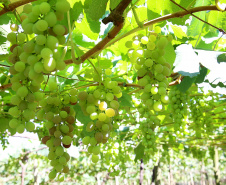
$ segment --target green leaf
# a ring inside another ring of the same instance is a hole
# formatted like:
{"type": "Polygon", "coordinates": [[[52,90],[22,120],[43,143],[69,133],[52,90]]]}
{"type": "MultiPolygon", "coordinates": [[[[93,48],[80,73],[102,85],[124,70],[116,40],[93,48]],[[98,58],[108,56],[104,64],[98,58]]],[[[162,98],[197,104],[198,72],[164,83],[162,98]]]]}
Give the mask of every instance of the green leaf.
{"type": "Polygon", "coordinates": [[[126,135],[129,130],[130,127],[124,127],[122,131],[119,132],[120,138],[120,140],[124,140],[123,139],[126,135]]]}
{"type": "Polygon", "coordinates": [[[224,62],[226,62],[226,53],[222,53],[224,54],[220,54],[217,58],[217,62],[219,63],[224,62]]]}
{"type": "Polygon", "coordinates": [[[114,10],[121,1],[122,0],[110,0],[110,9],[113,10],[114,10]]]}
{"type": "Polygon", "coordinates": [[[76,21],[81,13],[83,12],[83,6],[81,2],[76,2],[73,6],[72,10],[71,8],[70,11],[70,20],[72,21],[76,21]]]}
{"type": "Polygon", "coordinates": [[[197,77],[196,76],[192,78],[188,77],[190,76],[185,76],[180,84],[177,85],[177,87],[181,92],[185,93],[191,86],[195,81],[197,77]]]}
{"type": "Polygon", "coordinates": [[[143,146],[141,142],[140,142],[138,146],[134,149],[134,152],[136,156],[134,160],[136,162],[138,160],[143,158],[144,156],[144,151],[145,147],[143,146]]]}
{"type": "MultiPolygon", "coordinates": [[[[195,36],[199,35],[202,31],[204,24],[205,23],[199,20],[193,16],[192,15],[192,20],[190,26],[188,28],[187,34],[190,36],[195,36]]],[[[196,1],[195,7],[206,6],[211,4],[211,1],[209,0],[198,0],[200,1],[196,1]]],[[[205,21],[206,13],[207,12],[202,11],[201,12],[195,13],[193,14],[195,15],[201,19],[205,21]]]]}
{"type": "Polygon", "coordinates": [[[178,38],[182,39],[183,37],[187,37],[186,33],[182,30],[182,28],[175,25],[170,25],[173,30],[175,36],[178,38]]]}
{"type": "Polygon", "coordinates": [[[108,0],[92,0],[92,1],[87,12],[88,17],[95,21],[98,21],[105,13],[108,0]]]}
{"type": "Polygon", "coordinates": [[[124,108],[125,106],[132,107],[133,107],[131,101],[132,103],[132,97],[126,93],[124,92],[122,92],[122,97],[118,99],[118,100],[121,106],[122,105],[124,108]]]}
{"type": "Polygon", "coordinates": [[[9,23],[10,19],[8,15],[6,14],[4,14],[0,16],[0,25],[7,24],[9,23]]]}
{"type": "MultiPolygon", "coordinates": [[[[214,11],[210,11],[208,17],[208,21],[209,23],[214,25],[215,26],[224,30],[226,30],[226,12],[214,11]]],[[[210,26],[208,27],[210,30],[211,31],[216,32],[216,29],[210,26]]]]}
{"type": "Polygon", "coordinates": [[[84,18],[83,18],[81,23],[76,22],[75,25],[76,25],[76,29],[77,29],[81,32],[88,37],[93,40],[97,40],[99,31],[100,31],[100,22],[88,20],[85,15],[84,18]]]}
{"type": "Polygon", "coordinates": [[[171,43],[168,43],[165,49],[165,55],[164,56],[169,64],[170,64],[172,67],[176,58],[176,54],[174,48],[171,43]]]}
{"type": "Polygon", "coordinates": [[[202,67],[200,71],[200,73],[197,77],[195,83],[202,83],[204,80],[207,74],[208,69],[204,67],[202,67]]]}
{"type": "MultiPolygon", "coordinates": [[[[99,67],[103,69],[105,69],[112,68],[113,64],[112,64],[111,60],[103,59],[99,61],[99,67]]],[[[98,66],[98,62],[97,61],[96,66],[98,66]]]]}

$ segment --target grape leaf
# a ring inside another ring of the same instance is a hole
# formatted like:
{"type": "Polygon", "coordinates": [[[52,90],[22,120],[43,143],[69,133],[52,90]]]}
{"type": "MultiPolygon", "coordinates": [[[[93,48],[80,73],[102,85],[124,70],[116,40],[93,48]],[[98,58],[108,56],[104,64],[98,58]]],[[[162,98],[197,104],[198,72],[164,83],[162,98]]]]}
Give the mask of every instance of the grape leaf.
{"type": "Polygon", "coordinates": [[[123,108],[124,106],[133,107],[131,101],[132,103],[132,100],[131,96],[124,92],[122,93],[122,97],[118,99],[118,100],[121,106],[122,104],[123,108]]]}
{"type": "Polygon", "coordinates": [[[177,85],[177,87],[181,92],[185,93],[191,86],[195,81],[197,78],[197,76],[192,77],[192,78],[188,76],[185,76],[180,84],[177,85]]]}
{"type": "Polygon", "coordinates": [[[143,143],[139,143],[139,144],[134,150],[134,152],[136,156],[134,160],[135,162],[139,159],[142,159],[144,156],[144,151],[145,147],[141,144],[143,143]]]}
{"type": "Polygon", "coordinates": [[[88,17],[92,19],[93,20],[98,21],[105,13],[106,8],[108,0],[92,0],[92,1],[87,12],[88,17]]]}
{"type": "Polygon", "coordinates": [[[174,71],[175,72],[177,72],[183,75],[184,76],[188,76],[193,77],[198,75],[199,73],[199,60],[198,56],[195,52],[192,47],[192,45],[182,44],[176,48],[176,59],[174,63],[175,68],[174,71]]]}
{"type": "Polygon", "coordinates": [[[220,54],[217,58],[217,62],[219,63],[224,62],[226,62],[226,53],[222,53],[224,54],[220,54]]]}
{"type": "Polygon", "coordinates": [[[202,67],[200,71],[200,74],[198,75],[196,80],[195,83],[202,83],[204,80],[207,74],[208,69],[204,67],[202,67]]]}

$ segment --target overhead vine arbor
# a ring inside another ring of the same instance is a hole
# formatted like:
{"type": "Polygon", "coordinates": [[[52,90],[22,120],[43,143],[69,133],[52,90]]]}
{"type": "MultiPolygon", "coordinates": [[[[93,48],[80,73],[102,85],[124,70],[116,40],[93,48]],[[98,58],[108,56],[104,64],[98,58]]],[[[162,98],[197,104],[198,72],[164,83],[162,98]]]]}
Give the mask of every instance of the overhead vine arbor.
{"type": "MultiPolygon", "coordinates": [[[[225,2],[210,0],[147,0],[75,0],[25,0],[13,1],[3,0],[0,4],[0,42],[1,46],[0,65],[0,95],[1,99],[0,116],[1,143],[6,148],[8,137],[26,131],[38,134],[41,142],[47,146],[49,151],[48,158],[52,167],[49,173],[49,179],[63,180],[64,174],[71,173],[68,164],[70,157],[66,150],[73,145],[81,147],[91,162],[108,166],[109,175],[114,176],[123,173],[125,162],[134,160],[142,163],[141,169],[149,160],[156,161],[156,168],[160,162],[170,163],[172,152],[190,154],[202,162],[207,156],[214,160],[215,183],[220,183],[217,165],[218,150],[222,154],[226,145],[225,109],[226,104],[225,87],[226,83],[225,68],[226,55],[224,51],[226,42],[225,36],[226,24],[225,2]],[[122,166],[118,170],[117,165],[122,166]]],[[[142,173],[140,183],[142,183],[142,173]]]]}

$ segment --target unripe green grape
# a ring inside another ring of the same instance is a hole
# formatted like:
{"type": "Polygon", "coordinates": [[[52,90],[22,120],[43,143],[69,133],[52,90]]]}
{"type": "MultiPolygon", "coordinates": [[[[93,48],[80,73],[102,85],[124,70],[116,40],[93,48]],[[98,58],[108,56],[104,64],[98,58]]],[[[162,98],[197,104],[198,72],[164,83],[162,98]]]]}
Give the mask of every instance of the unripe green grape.
{"type": "Polygon", "coordinates": [[[35,43],[32,41],[27,42],[26,44],[24,44],[23,48],[26,53],[32,53],[33,52],[35,47],[35,43]]]}
{"type": "Polygon", "coordinates": [[[44,19],[48,24],[49,27],[53,27],[57,22],[57,18],[54,12],[49,12],[44,18],[44,19]]]}
{"type": "Polygon", "coordinates": [[[48,72],[54,71],[54,70],[56,66],[56,62],[54,58],[50,58],[48,59],[44,59],[43,61],[44,69],[48,72]]]}
{"type": "Polygon", "coordinates": [[[55,154],[58,156],[62,156],[64,154],[64,150],[62,146],[57,146],[56,149],[55,154]]]}
{"type": "Polygon", "coordinates": [[[154,86],[154,87],[151,88],[151,93],[153,94],[157,94],[158,92],[158,88],[154,86]]]}
{"type": "Polygon", "coordinates": [[[144,78],[142,78],[138,80],[138,85],[143,86],[147,85],[148,84],[148,80],[144,78]]]}
{"type": "Polygon", "coordinates": [[[106,75],[111,75],[112,73],[111,69],[106,69],[105,72],[106,75]]]}
{"type": "MultiPolygon", "coordinates": [[[[119,94],[121,92],[121,88],[118,86],[116,86],[112,88],[112,92],[115,94],[119,94]]],[[[112,100],[113,100],[113,99],[112,98],[112,100]]],[[[108,101],[109,101],[109,100],[108,99],[108,101]]]]}
{"type": "Polygon", "coordinates": [[[156,46],[154,42],[148,42],[147,45],[147,49],[150,50],[154,50],[156,46]]]}
{"type": "Polygon", "coordinates": [[[36,62],[37,64],[38,60],[37,56],[33,55],[25,54],[24,55],[23,61],[21,57],[21,61],[26,62],[30,65],[33,66],[36,62]]]}
{"type": "Polygon", "coordinates": [[[46,46],[52,50],[53,50],[57,48],[59,44],[57,38],[53,36],[52,37],[51,35],[47,37],[46,46]]]}
{"type": "Polygon", "coordinates": [[[70,145],[72,141],[72,138],[69,136],[64,136],[62,140],[63,144],[68,145],[70,145]]]}
{"type": "Polygon", "coordinates": [[[153,107],[155,111],[161,111],[162,110],[162,106],[161,102],[154,102],[154,103],[153,107]]]}
{"type": "Polygon", "coordinates": [[[169,76],[170,74],[170,70],[167,66],[163,66],[163,69],[162,74],[165,76],[169,76]]]}
{"type": "Polygon", "coordinates": [[[90,144],[91,146],[95,146],[97,143],[97,141],[93,136],[90,140],[90,144]]]}
{"type": "Polygon", "coordinates": [[[54,81],[49,81],[48,84],[49,90],[52,91],[57,90],[57,83],[54,81]]]}
{"type": "Polygon", "coordinates": [[[25,125],[24,124],[20,124],[16,127],[16,131],[21,134],[23,133],[25,129],[25,125]]]}
{"type": "Polygon", "coordinates": [[[94,155],[93,153],[92,157],[92,161],[93,163],[97,163],[99,160],[99,156],[98,155],[94,155]]]}
{"type": "Polygon", "coordinates": [[[56,35],[61,36],[63,36],[65,32],[65,30],[64,26],[60,25],[61,24],[57,24],[53,27],[53,31],[56,35]]]}
{"type": "Polygon", "coordinates": [[[27,14],[29,14],[32,10],[32,5],[30,4],[25,4],[23,8],[23,12],[27,14]]]}
{"type": "Polygon", "coordinates": [[[31,11],[28,15],[28,20],[32,23],[36,22],[38,20],[39,16],[38,15],[34,15],[31,11]]]}
{"type": "Polygon", "coordinates": [[[152,99],[148,99],[145,103],[146,105],[151,106],[153,105],[154,101],[152,99]]]}
{"type": "Polygon", "coordinates": [[[44,46],[42,45],[40,45],[36,44],[35,46],[35,50],[34,48],[36,54],[38,54],[38,56],[41,52],[43,48],[44,50],[44,46]]]}
{"type": "Polygon", "coordinates": [[[143,44],[147,44],[148,42],[148,37],[144,36],[141,38],[141,43],[143,44]]]}
{"type": "Polygon", "coordinates": [[[164,87],[159,87],[158,90],[158,94],[163,95],[167,94],[166,93],[166,88],[164,87]]]}
{"type": "Polygon", "coordinates": [[[18,33],[17,38],[17,40],[19,44],[24,43],[26,39],[26,35],[23,33],[18,33]]]}
{"type": "Polygon", "coordinates": [[[87,99],[88,95],[89,94],[85,91],[81,91],[80,93],[79,91],[78,97],[81,101],[85,101],[87,99]]]}
{"type": "Polygon", "coordinates": [[[68,115],[66,111],[61,111],[60,114],[61,118],[66,118],[68,115]]]}
{"type": "Polygon", "coordinates": [[[65,132],[65,134],[69,132],[69,127],[66,125],[62,125],[61,127],[60,125],[60,129],[64,134],[65,132]]]}
{"type": "MultiPolygon", "coordinates": [[[[11,103],[14,105],[18,105],[21,101],[22,100],[21,97],[17,96],[19,95],[15,95],[11,97],[11,103]]],[[[18,88],[19,88],[19,87],[18,86],[18,88]]]]}
{"type": "Polygon", "coordinates": [[[18,96],[22,97],[26,97],[28,93],[28,90],[26,86],[23,86],[19,88],[16,93],[17,93],[18,96]]]}
{"type": "Polygon", "coordinates": [[[49,49],[49,48],[46,48],[42,49],[41,53],[41,57],[45,59],[50,59],[53,55],[52,50],[49,49]]]}
{"type": "Polygon", "coordinates": [[[16,127],[18,126],[20,122],[16,119],[13,119],[9,121],[9,126],[14,129],[14,128],[18,128],[16,127]]]}
{"type": "Polygon", "coordinates": [[[103,138],[103,134],[101,132],[97,132],[96,134],[95,132],[95,139],[96,139],[98,143],[102,142],[103,138]]]}
{"type": "Polygon", "coordinates": [[[49,3],[45,2],[44,2],[40,4],[39,9],[42,14],[45,14],[49,12],[51,7],[50,7],[49,3]]]}
{"type": "Polygon", "coordinates": [[[39,45],[44,45],[46,42],[46,37],[43,35],[38,35],[36,38],[36,43],[39,45]]]}
{"type": "Polygon", "coordinates": [[[137,73],[138,76],[141,77],[145,76],[145,75],[147,72],[148,71],[144,68],[142,68],[138,70],[137,73]]]}
{"type": "Polygon", "coordinates": [[[47,30],[48,26],[48,23],[44,20],[38,20],[40,21],[36,22],[35,27],[36,25],[37,30],[42,31],[43,31],[47,30]]]}
{"type": "Polygon", "coordinates": [[[125,44],[126,47],[128,48],[132,48],[132,45],[133,41],[127,41],[125,44]]]}
{"type": "Polygon", "coordinates": [[[54,170],[55,168],[57,172],[61,172],[63,168],[63,165],[59,163],[55,166],[54,165],[54,170]]]}
{"type": "Polygon", "coordinates": [[[15,56],[19,56],[23,51],[22,47],[18,46],[17,46],[13,49],[13,53],[15,56]]]}
{"type": "Polygon", "coordinates": [[[90,105],[88,106],[87,106],[86,110],[88,114],[91,114],[95,112],[96,111],[96,107],[94,105],[90,105]]]}
{"type": "Polygon", "coordinates": [[[161,49],[164,49],[168,43],[168,41],[166,37],[162,37],[158,40],[157,45],[157,47],[161,49]]]}
{"type": "Polygon", "coordinates": [[[65,165],[67,162],[65,157],[63,156],[62,155],[59,159],[59,163],[63,165],[65,165]]]}
{"type": "Polygon", "coordinates": [[[23,110],[22,111],[26,109],[27,109],[27,102],[24,100],[22,100],[18,106],[19,110],[23,110]]]}
{"type": "MultiPolygon", "coordinates": [[[[27,109],[25,111],[24,109],[23,115],[26,121],[30,121],[30,120],[35,118],[35,112],[33,110],[27,109]]],[[[32,122],[32,124],[30,123],[28,124],[29,128],[28,129],[26,128],[28,131],[33,131],[34,130],[35,126],[35,124],[34,126],[32,122]],[[32,129],[33,127],[33,130],[32,129]]]]}
{"type": "Polygon", "coordinates": [[[145,65],[148,67],[152,67],[153,63],[153,60],[152,59],[149,59],[145,60],[145,65]]]}
{"type": "Polygon", "coordinates": [[[20,82],[13,82],[11,87],[13,91],[16,91],[22,86],[20,82]]]}
{"type": "Polygon", "coordinates": [[[16,24],[11,24],[10,27],[11,31],[17,31],[18,29],[18,25],[16,24]]]}
{"type": "Polygon", "coordinates": [[[82,142],[84,145],[88,145],[90,142],[90,136],[87,136],[83,138],[82,141],[82,142]]]}
{"type": "Polygon", "coordinates": [[[108,124],[103,124],[102,126],[102,130],[105,132],[106,132],[110,129],[109,128],[108,124]]]}
{"type": "Polygon", "coordinates": [[[48,112],[47,114],[46,112],[45,119],[47,119],[48,121],[52,121],[54,117],[54,113],[52,112],[48,112]]]}
{"type": "Polygon", "coordinates": [[[98,120],[100,121],[104,121],[106,118],[106,114],[104,113],[100,113],[98,116],[98,120]]]}
{"type": "Polygon", "coordinates": [[[151,92],[152,85],[151,84],[147,84],[146,86],[145,84],[144,91],[145,92],[151,92]]]}
{"type": "Polygon", "coordinates": [[[43,63],[42,62],[38,62],[34,64],[34,70],[36,73],[40,73],[43,72],[44,66],[43,68],[43,63]]]}
{"type": "Polygon", "coordinates": [[[13,44],[15,44],[17,40],[17,36],[16,33],[12,32],[7,35],[7,40],[13,44]]]}
{"type": "Polygon", "coordinates": [[[11,116],[16,117],[18,117],[19,116],[21,111],[17,108],[19,107],[14,106],[16,107],[11,107],[8,112],[11,116]]]}
{"type": "Polygon", "coordinates": [[[98,155],[100,152],[100,147],[98,146],[94,146],[92,150],[92,152],[94,155],[98,155]]]}
{"type": "Polygon", "coordinates": [[[158,74],[154,77],[159,81],[163,81],[167,78],[162,74],[158,74]]]}
{"type": "Polygon", "coordinates": [[[22,27],[23,29],[25,34],[33,34],[33,28],[34,24],[32,23],[29,23],[25,24],[24,28],[22,24],[22,27]]]}
{"type": "Polygon", "coordinates": [[[110,103],[110,105],[112,108],[117,110],[119,108],[119,104],[118,101],[114,100],[113,99],[110,103]]]}
{"type": "Polygon", "coordinates": [[[156,40],[156,36],[152,34],[152,35],[149,36],[149,40],[152,42],[155,42],[156,40]]]}
{"type": "Polygon", "coordinates": [[[154,31],[156,33],[161,33],[161,27],[157,26],[155,26],[154,31]]]}
{"type": "Polygon", "coordinates": [[[106,98],[108,101],[112,101],[114,99],[114,95],[112,93],[108,93],[106,94],[106,98]]]}
{"type": "Polygon", "coordinates": [[[140,42],[137,40],[135,40],[134,42],[133,40],[132,47],[136,49],[140,46],[140,42]]]}
{"type": "Polygon", "coordinates": [[[74,89],[71,89],[69,93],[72,97],[73,96],[77,95],[78,91],[75,87],[74,89]]]}
{"type": "Polygon", "coordinates": [[[88,132],[92,132],[94,130],[95,126],[94,122],[89,122],[86,127],[86,131],[88,132]]]}
{"type": "Polygon", "coordinates": [[[70,4],[65,0],[60,0],[62,1],[57,1],[56,6],[56,11],[59,12],[63,13],[67,12],[70,8],[70,4]]]}

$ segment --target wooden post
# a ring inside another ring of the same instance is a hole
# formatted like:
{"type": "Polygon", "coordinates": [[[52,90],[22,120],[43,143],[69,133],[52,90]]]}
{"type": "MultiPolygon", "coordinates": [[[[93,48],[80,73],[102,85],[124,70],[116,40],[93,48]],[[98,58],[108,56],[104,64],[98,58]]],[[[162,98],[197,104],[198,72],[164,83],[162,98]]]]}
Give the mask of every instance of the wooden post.
{"type": "Polygon", "coordinates": [[[216,146],[215,145],[214,151],[213,164],[214,172],[214,176],[216,185],[221,185],[220,178],[219,162],[218,150],[216,146]]]}
{"type": "Polygon", "coordinates": [[[140,168],[140,174],[139,185],[142,185],[143,183],[143,177],[144,173],[143,175],[144,171],[144,166],[143,159],[139,160],[141,161],[140,168]]]}

